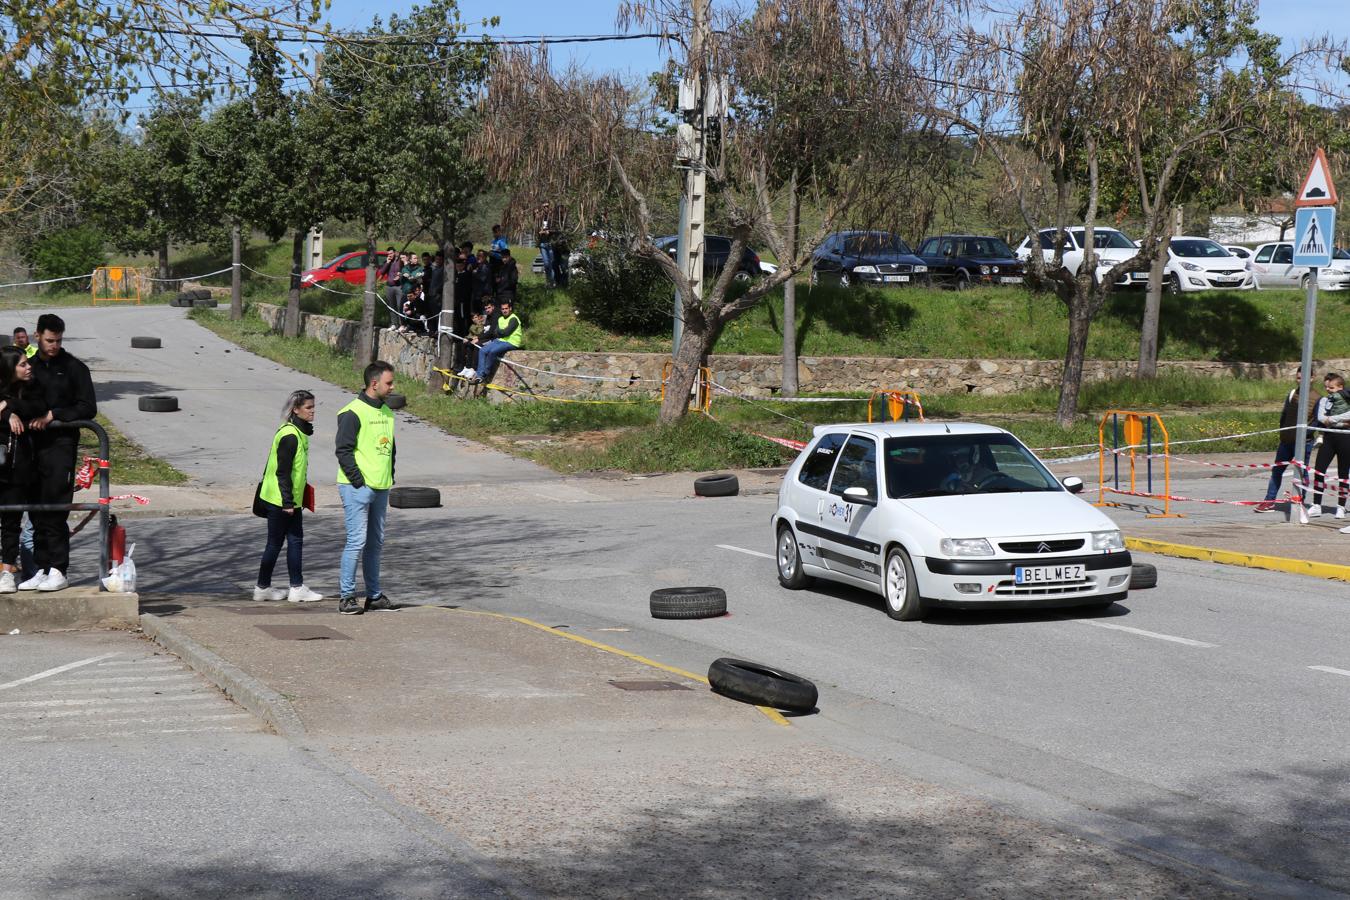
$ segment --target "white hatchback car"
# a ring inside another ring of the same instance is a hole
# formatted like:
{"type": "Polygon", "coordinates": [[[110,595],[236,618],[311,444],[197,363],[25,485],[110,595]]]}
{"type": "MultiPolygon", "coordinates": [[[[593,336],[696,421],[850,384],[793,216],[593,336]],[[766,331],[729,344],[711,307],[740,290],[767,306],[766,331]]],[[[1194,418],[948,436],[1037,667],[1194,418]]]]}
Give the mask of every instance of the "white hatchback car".
{"type": "Polygon", "coordinates": [[[1127,595],[1132,559],[1114,522],[1074,494],[1083,484],[1074,477],[1060,483],[1023,443],[1002,428],[968,423],[900,423],[821,426],[785,475],[773,519],[779,581],[786,587],[800,590],[819,577],[881,593],[887,615],[898,620],[918,619],[928,605],[958,607],[1106,607],[1127,595]]]}
{"type": "Polygon", "coordinates": [[[1164,288],[1171,295],[1214,288],[1252,289],[1254,284],[1245,262],[1225,247],[1207,238],[1178,236],[1170,238],[1168,259],[1165,265],[1164,288]]]}

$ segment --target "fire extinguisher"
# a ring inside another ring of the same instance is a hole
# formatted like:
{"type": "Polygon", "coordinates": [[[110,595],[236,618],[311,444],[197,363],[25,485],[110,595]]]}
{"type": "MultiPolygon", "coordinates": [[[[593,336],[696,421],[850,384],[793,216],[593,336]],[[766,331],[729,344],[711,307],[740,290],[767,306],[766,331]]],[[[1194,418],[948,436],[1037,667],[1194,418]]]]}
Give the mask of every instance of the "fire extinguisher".
{"type": "Polygon", "coordinates": [[[118,566],[123,560],[125,555],[126,539],[126,533],[124,528],[118,524],[117,518],[114,514],[110,517],[109,538],[109,557],[111,566],[118,566]]]}

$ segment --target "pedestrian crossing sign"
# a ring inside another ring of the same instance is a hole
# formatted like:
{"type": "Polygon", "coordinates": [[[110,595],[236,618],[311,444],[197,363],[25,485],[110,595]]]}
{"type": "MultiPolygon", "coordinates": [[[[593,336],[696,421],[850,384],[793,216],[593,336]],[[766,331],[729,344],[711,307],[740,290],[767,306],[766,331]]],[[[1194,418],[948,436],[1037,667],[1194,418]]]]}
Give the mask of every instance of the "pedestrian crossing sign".
{"type": "Polygon", "coordinates": [[[1294,257],[1293,264],[1297,266],[1326,267],[1331,264],[1334,243],[1335,223],[1335,207],[1307,207],[1296,209],[1294,257]]]}

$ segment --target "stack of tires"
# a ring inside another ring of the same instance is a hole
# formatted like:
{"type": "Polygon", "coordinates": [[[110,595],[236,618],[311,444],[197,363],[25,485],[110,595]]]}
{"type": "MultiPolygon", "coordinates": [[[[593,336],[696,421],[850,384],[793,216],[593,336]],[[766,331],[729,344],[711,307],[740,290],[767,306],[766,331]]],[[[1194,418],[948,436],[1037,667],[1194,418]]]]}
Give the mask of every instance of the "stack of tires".
{"type": "Polygon", "coordinates": [[[209,289],[192,289],[182,291],[170,300],[169,306],[182,308],[195,307],[204,307],[213,308],[219,305],[209,289]]]}

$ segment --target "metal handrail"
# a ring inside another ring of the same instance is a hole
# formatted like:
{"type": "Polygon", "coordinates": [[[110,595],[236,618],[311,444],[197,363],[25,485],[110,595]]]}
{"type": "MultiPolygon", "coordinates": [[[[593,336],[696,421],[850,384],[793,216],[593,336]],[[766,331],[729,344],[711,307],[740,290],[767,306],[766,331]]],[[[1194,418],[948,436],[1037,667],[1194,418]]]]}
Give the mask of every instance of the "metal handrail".
{"type": "Polygon", "coordinates": [[[101,592],[106,590],[103,584],[103,578],[109,570],[110,490],[110,443],[106,430],[94,420],[78,420],[68,422],[52,421],[46,429],[57,430],[73,429],[77,431],[77,445],[79,429],[86,428],[94,432],[99,441],[99,498],[97,502],[88,502],[64,504],[0,504],[0,512],[49,512],[98,511],[100,523],[100,572],[97,581],[101,592]]]}

